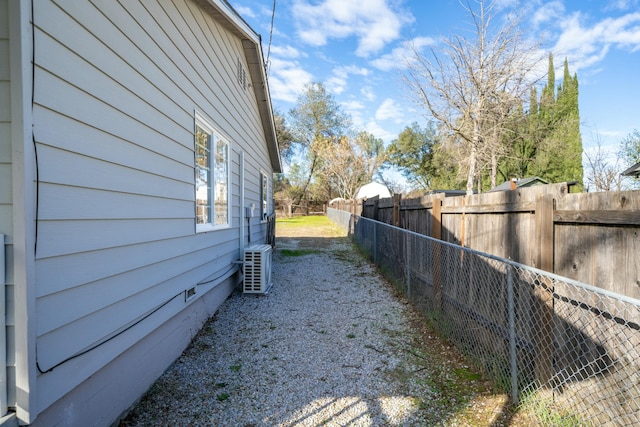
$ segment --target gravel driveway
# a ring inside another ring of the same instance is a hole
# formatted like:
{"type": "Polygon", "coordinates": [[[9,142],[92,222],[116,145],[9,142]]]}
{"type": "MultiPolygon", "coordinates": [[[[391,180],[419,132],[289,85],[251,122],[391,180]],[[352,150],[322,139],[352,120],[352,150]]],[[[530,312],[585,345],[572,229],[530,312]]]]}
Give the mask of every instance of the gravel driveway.
{"type": "Polygon", "coordinates": [[[273,268],[274,285],[269,295],[259,296],[234,293],[205,326],[182,356],[171,366],[121,424],[125,426],[373,426],[404,425],[409,426],[469,424],[460,420],[460,411],[468,412],[474,398],[485,384],[458,360],[444,362],[436,353],[448,349],[445,344],[412,326],[415,315],[404,301],[395,295],[393,289],[359,253],[347,238],[324,238],[290,237],[278,239],[273,268]],[[462,375],[469,383],[455,388],[462,375]]]}

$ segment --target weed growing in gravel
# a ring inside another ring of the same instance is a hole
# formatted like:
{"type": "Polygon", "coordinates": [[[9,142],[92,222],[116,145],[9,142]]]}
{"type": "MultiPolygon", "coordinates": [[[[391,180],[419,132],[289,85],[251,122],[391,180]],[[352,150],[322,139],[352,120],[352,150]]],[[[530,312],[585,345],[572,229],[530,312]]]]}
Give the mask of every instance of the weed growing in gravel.
{"type": "Polygon", "coordinates": [[[239,372],[241,368],[241,365],[231,365],[230,368],[231,371],[235,372],[239,372]]]}
{"type": "Polygon", "coordinates": [[[537,394],[533,394],[523,399],[520,408],[526,412],[534,415],[541,424],[546,426],[563,427],[586,426],[591,426],[592,424],[583,419],[577,414],[568,411],[555,404],[551,398],[546,399],[541,397],[537,394]]]}
{"type": "Polygon", "coordinates": [[[280,252],[281,256],[295,257],[306,256],[304,255],[316,254],[320,252],[318,250],[308,249],[281,249],[280,252]]]}
{"type": "Polygon", "coordinates": [[[365,265],[365,261],[359,253],[354,251],[350,249],[342,249],[331,251],[334,258],[345,263],[348,263],[354,271],[357,269],[361,268],[365,265]]]}
{"type": "Polygon", "coordinates": [[[216,399],[221,402],[228,400],[230,396],[228,393],[221,393],[216,396],[216,399]]]}

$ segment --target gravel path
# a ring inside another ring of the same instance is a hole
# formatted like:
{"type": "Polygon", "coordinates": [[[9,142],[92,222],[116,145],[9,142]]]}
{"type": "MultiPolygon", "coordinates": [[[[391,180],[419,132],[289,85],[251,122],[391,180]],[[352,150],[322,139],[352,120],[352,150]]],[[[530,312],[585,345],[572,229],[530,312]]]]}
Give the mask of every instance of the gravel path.
{"type": "Polygon", "coordinates": [[[233,294],[206,325],[182,356],[173,364],[120,426],[326,426],[450,425],[453,402],[434,401],[439,396],[431,376],[434,370],[425,368],[428,357],[416,344],[416,332],[411,326],[409,309],[369,263],[364,260],[346,238],[319,239],[301,238],[279,238],[274,260],[272,292],[264,296],[233,294]]]}

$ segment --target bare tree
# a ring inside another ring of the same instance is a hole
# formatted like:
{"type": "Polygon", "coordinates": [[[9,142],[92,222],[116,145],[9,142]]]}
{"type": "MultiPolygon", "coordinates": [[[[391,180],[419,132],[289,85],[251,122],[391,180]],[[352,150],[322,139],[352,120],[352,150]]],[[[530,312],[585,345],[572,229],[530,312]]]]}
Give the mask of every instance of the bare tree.
{"type": "Polygon", "coordinates": [[[338,191],[339,196],[347,199],[354,198],[359,188],[370,181],[384,162],[385,156],[383,141],[366,132],[362,132],[352,139],[344,136],[333,141],[325,140],[316,144],[316,151],[318,156],[323,159],[320,171],[331,187],[338,191]]]}
{"type": "Polygon", "coordinates": [[[596,137],[596,145],[595,149],[591,154],[586,149],[584,152],[587,162],[586,186],[589,191],[621,191],[624,186],[624,177],[620,174],[623,168],[620,163],[620,158],[616,156],[615,161],[611,162],[612,156],[603,149],[601,138],[598,134],[596,137]]]}
{"type": "Polygon", "coordinates": [[[494,183],[506,123],[512,115],[527,99],[531,85],[536,81],[532,77],[542,58],[536,45],[528,42],[519,28],[520,20],[513,16],[507,16],[503,24],[496,32],[492,31],[495,3],[477,0],[475,10],[468,1],[465,8],[472,21],[472,37],[468,38],[455,34],[443,40],[441,49],[432,48],[428,55],[414,48],[412,58],[407,58],[408,69],[404,74],[404,81],[420,105],[424,106],[435,119],[442,123],[447,131],[461,138],[468,146],[467,194],[472,194],[480,154],[491,156],[492,179],[494,183]]]}

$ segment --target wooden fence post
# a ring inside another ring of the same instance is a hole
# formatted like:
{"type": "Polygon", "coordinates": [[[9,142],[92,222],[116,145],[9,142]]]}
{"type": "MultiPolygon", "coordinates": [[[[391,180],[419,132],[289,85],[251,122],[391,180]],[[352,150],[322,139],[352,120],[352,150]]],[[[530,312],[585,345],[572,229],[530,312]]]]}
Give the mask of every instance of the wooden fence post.
{"type": "Polygon", "coordinates": [[[443,197],[435,197],[432,202],[432,211],[431,209],[432,222],[431,237],[441,240],[442,220],[442,209],[443,197]]]}
{"type": "MultiPolygon", "coordinates": [[[[534,293],[538,307],[536,320],[538,332],[534,334],[534,342],[536,351],[535,364],[535,375],[537,382],[541,385],[547,384],[553,375],[553,295],[554,289],[552,281],[542,277],[535,289],[534,293]]],[[[554,211],[554,202],[553,195],[547,194],[538,197],[536,201],[535,218],[536,262],[536,267],[549,272],[553,272],[554,258],[554,225],[553,221],[554,211]]]]}
{"type": "Polygon", "coordinates": [[[400,215],[401,209],[400,211],[402,196],[402,194],[394,194],[393,197],[393,225],[397,227],[400,227],[400,215]]]}
{"type": "Polygon", "coordinates": [[[373,218],[375,221],[379,221],[380,219],[378,218],[379,212],[379,200],[380,200],[378,196],[375,196],[374,198],[373,217],[373,218]]]}
{"type": "MultiPolygon", "coordinates": [[[[432,276],[433,286],[433,308],[436,313],[441,310],[442,290],[443,277],[442,276],[442,247],[439,242],[435,242],[432,246],[433,278],[432,276]]],[[[442,206],[443,198],[439,197],[433,199],[432,203],[431,216],[432,223],[431,232],[431,236],[435,239],[441,240],[442,218],[442,206]]]]}

